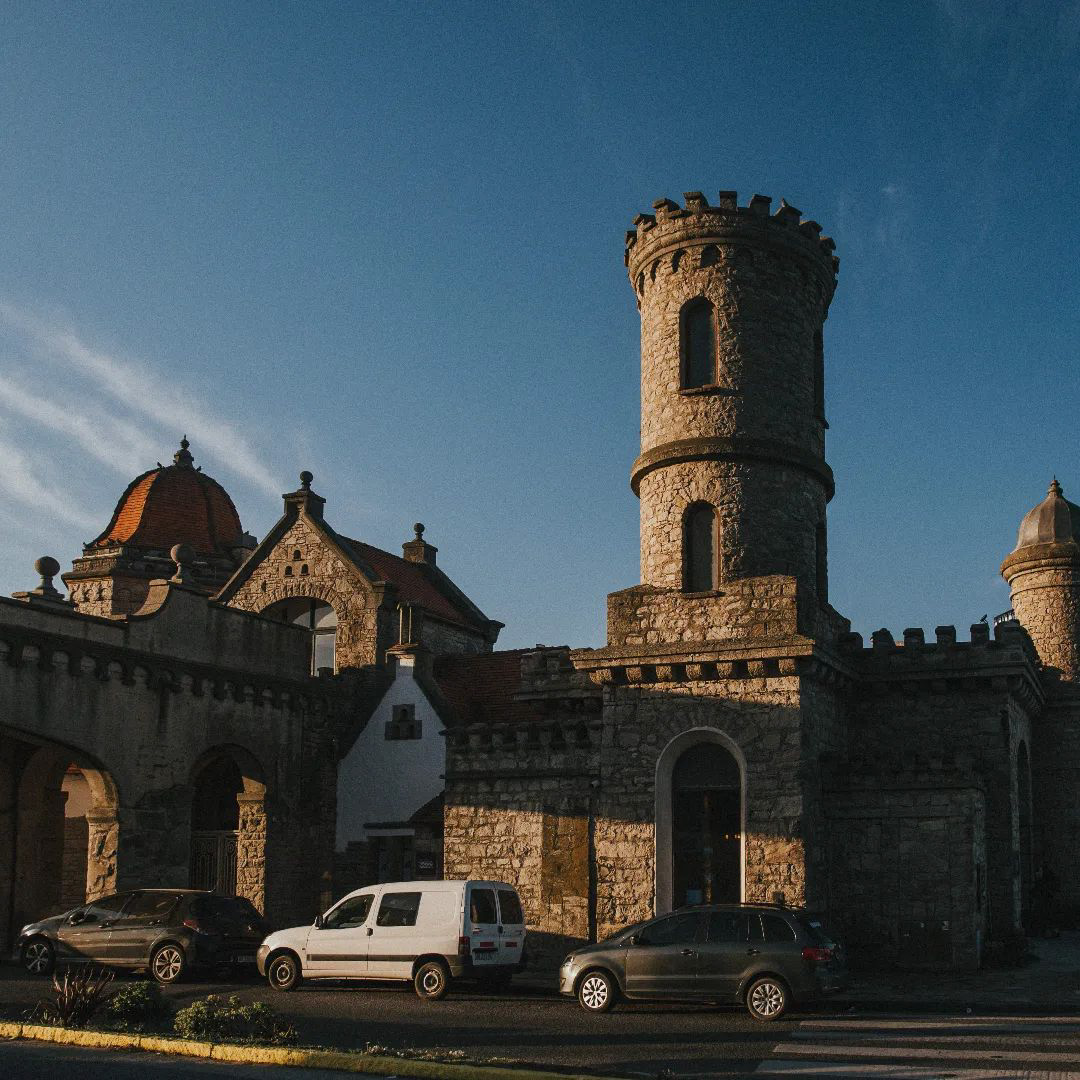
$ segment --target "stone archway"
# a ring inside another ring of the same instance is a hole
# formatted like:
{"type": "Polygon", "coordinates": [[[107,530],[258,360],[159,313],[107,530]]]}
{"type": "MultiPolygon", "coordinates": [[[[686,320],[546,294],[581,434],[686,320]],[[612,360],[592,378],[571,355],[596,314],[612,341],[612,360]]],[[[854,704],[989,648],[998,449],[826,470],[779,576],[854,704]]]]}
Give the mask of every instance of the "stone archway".
{"type": "Polygon", "coordinates": [[[116,885],[119,835],[117,790],[110,774],[100,763],[69,747],[0,734],[7,765],[0,772],[0,857],[7,872],[0,871],[0,926],[6,926],[8,940],[23,923],[66,910],[112,891],[116,885]]]}
{"type": "Polygon", "coordinates": [[[677,893],[702,893],[696,901],[741,901],[745,895],[746,760],[737,744],[723,732],[710,728],[695,728],[677,735],[662,751],[657,761],[655,791],[655,912],[662,913],[695,899],[677,893]]]}
{"type": "Polygon", "coordinates": [[[213,889],[246,897],[261,911],[265,909],[267,816],[265,807],[266,789],[262,767],[250,752],[240,746],[228,745],[211,749],[196,762],[191,772],[192,789],[190,883],[192,887],[213,889]]]}

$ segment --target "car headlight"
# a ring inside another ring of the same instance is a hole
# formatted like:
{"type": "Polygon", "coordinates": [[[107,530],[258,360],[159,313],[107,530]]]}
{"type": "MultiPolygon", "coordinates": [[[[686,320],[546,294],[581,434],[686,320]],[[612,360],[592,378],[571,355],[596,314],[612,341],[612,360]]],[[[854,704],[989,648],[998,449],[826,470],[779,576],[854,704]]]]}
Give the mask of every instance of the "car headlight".
{"type": "Polygon", "coordinates": [[[25,924],[19,932],[19,937],[26,935],[32,928],[33,924],[25,924]]]}

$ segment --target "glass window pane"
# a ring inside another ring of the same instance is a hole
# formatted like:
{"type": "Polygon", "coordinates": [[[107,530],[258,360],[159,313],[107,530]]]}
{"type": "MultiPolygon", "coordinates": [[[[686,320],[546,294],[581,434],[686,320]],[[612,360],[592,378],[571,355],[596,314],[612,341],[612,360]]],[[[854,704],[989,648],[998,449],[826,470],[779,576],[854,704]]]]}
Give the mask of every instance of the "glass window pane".
{"type": "Polygon", "coordinates": [[[314,609],[313,616],[313,625],[315,629],[329,629],[337,626],[337,617],[335,611],[330,605],[323,603],[317,603],[314,609]]]}
{"type": "Polygon", "coordinates": [[[761,914],[761,920],[763,925],[764,939],[767,943],[774,943],[793,942],[796,937],[795,932],[784,919],[778,916],[769,914],[761,914]]]}
{"type": "Polygon", "coordinates": [[[501,922],[509,924],[524,924],[525,920],[519,898],[516,893],[510,890],[500,889],[498,893],[501,917],[501,922]]]}
{"type": "Polygon", "coordinates": [[[714,525],[715,513],[712,507],[706,504],[695,504],[689,508],[686,514],[684,531],[686,590],[692,592],[710,591],[716,587],[714,573],[714,525]]]}
{"type": "Polygon", "coordinates": [[[486,888],[472,888],[471,893],[470,920],[475,924],[489,925],[498,923],[494,890],[486,888]]]}
{"type": "Polygon", "coordinates": [[[335,669],[335,635],[331,633],[320,633],[314,635],[314,661],[313,666],[316,673],[321,668],[335,669]]]}
{"type": "Polygon", "coordinates": [[[387,893],[382,898],[376,922],[378,926],[415,926],[421,896],[420,892],[387,893]]]}
{"type": "Polygon", "coordinates": [[[739,912],[710,912],[708,926],[708,941],[713,942],[732,942],[745,940],[745,919],[739,912]]]}
{"type": "Polygon", "coordinates": [[[343,901],[326,916],[324,923],[324,929],[340,929],[360,927],[365,923],[373,900],[373,894],[363,894],[343,901]]]}
{"type": "Polygon", "coordinates": [[[699,912],[674,915],[645,928],[640,937],[642,944],[655,945],[671,945],[692,943],[696,940],[700,921],[699,912]]]}

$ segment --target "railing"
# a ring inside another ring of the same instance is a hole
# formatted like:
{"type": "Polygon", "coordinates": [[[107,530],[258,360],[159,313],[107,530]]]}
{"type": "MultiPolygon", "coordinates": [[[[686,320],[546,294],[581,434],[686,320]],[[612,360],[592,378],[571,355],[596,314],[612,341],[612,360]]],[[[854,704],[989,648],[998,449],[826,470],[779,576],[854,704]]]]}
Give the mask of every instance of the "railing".
{"type": "Polygon", "coordinates": [[[1016,617],[1013,609],[1008,610],[995,616],[993,620],[993,624],[995,627],[1003,623],[1014,621],[1016,621],[1016,617]]]}

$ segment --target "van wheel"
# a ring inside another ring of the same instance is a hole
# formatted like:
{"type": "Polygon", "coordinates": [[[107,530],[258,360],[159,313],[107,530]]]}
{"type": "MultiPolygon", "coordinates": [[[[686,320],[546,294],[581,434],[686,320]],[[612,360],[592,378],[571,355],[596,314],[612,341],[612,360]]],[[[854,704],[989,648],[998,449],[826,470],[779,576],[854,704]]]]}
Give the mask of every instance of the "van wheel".
{"type": "Polygon", "coordinates": [[[746,995],[746,1005],[750,1014],[754,1019],[764,1022],[770,1022],[780,1019],[787,1009],[789,1002],[788,990],[781,980],[772,976],[766,976],[756,979],[750,986],[746,995]]]}
{"type": "Polygon", "coordinates": [[[274,958],[267,969],[268,982],[273,989],[280,991],[290,991],[296,988],[302,980],[301,966],[297,958],[293,954],[285,953],[274,958]]]}
{"type": "Polygon", "coordinates": [[[588,1013],[603,1013],[609,1011],[614,1007],[618,994],[618,989],[612,977],[604,971],[596,970],[586,973],[578,984],[577,995],[579,1003],[588,1013]]]}
{"type": "Polygon", "coordinates": [[[437,1001],[442,999],[446,994],[449,988],[449,974],[444,964],[437,961],[430,961],[420,966],[416,972],[413,980],[416,993],[421,999],[429,1001],[437,1001]]]}

